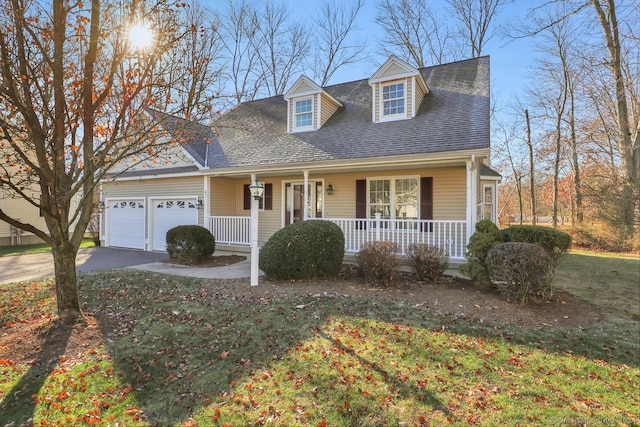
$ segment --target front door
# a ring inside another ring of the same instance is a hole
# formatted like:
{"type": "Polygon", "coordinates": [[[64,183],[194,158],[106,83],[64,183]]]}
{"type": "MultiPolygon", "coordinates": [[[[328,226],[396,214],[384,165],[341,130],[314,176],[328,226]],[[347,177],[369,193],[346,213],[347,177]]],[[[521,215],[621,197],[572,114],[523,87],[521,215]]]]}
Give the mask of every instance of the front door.
{"type": "MultiPolygon", "coordinates": [[[[285,225],[300,221],[304,219],[304,182],[285,183],[285,225]]],[[[310,218],[323,218],[323,207],[324,203],[323,184],[321,181],[308,181],[309,188],[308,192],[309,196],[307,202],[308,214],[310,218]]]]}

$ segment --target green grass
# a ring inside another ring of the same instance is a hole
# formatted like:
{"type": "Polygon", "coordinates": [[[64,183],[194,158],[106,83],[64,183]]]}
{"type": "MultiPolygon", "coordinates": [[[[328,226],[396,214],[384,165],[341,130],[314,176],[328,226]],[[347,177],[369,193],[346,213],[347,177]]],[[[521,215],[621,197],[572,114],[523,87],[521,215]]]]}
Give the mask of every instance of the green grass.
{"type": "MultiPolygon", "coordinates": [[[[0,246],[0,257],[7,256],[14,256],[23,255],[44,253],[51,252],[51,246],[46,243],[40,243],[36,244],[13,246],[0,246]]],[[[80,249],[94,247],[95,245],[92,239],[85,239],[81,242],[80,249]]]]}
{"type": "MultiPolygon", "coordinates": [[[[638,325],[639,260],[571,253],[557,272],[558,285],[600,306],[607,316],[599,323],[571,328],[522,328],[515,325],[477,324],[460,318],[437,315],[413,304],[372,298],[285,295],[282,290],[265,297],[235,292],[230,286],[248,286],[137,272],[102,272],[82,276],[81,293],[86,312],[105,313],[99,324],[104,336],[102,344],[80,356],[79,365],[63,361],[47,369],[20,365],[0,359],[0,425],[33,417],[35,425],[116,425],[261,425],[303,426],[458,425],[640,425],[640,371],[638,325]]],[[[52,281],[0,285],[0,320],[27,322],[53,312],[52,281]]]]}

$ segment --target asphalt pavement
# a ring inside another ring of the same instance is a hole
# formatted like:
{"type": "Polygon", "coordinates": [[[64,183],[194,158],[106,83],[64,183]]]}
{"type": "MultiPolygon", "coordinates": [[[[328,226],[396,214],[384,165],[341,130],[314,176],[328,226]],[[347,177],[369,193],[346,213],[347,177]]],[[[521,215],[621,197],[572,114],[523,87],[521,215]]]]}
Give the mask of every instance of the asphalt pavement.
{"type": "MultiPolygon", "coordinates": [[[[161,273],[193,277],[229,279],[250,277],[250,261],[248,260],[225,267],[201,268],[170,264],[168,254],[163,252],[149,252],[138,250],[115,248],[96,247],[80,250],[76,259],[77,271],[81,273],[118,268],[130,268],[161,273]]],[[[10,283],[52,276],[54,272],[53,258],[51,253],[0,257],[0,283],[10,283]]]]}

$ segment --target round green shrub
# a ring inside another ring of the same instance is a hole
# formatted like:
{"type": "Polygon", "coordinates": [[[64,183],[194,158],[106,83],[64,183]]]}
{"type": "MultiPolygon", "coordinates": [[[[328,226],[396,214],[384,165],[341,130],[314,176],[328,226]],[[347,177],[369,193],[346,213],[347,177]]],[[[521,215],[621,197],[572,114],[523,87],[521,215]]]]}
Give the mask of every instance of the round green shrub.
{"type": "Polygon", "coordinates": [[[536,244],[543,248],[551,258],[556,266],[565,254],[571,249],[572,239],[570,235],[561,231],[549,227],[533,225],[513,225],[507,229],[508,234],[512,242],[522,242],[536,244]]]}
{"type": "Polygon", "coordinates": [[[459,269],[462,273],[469,277],[476,284],[482,286],[491,286],[492,283],[486,268],[486,258],[489,251],[494,247],[503,242],[503,236],[499,228],[492,222],[488,220],[480,220],[475,227],[475,233],[470,237],[465,254],[466,259],[466,263],[461,265],[459,269]]]}
{"type": "Polygon", "coordinates": [[[498,245],[491,249],[487,255],[486,262],[488,273],[498,290],[505,298],[525,304],[534,298],[550,298],[554,292],[552,287],[554,267],[552,259],[543,248],[535,244],[520,242],[506,242],[498,245]]]}
{"type": "Polygon", "coordinates": [[[197,264],[214,253],[215,249],[215,238],[206,228],[196,225],[181,225],[171,229],[166,233],[167,251],[172,261],[189,264],[197,264]]]}
{"type": "Polygon", "coordinates": [[[268,277],[276,280],[305,279],[325,277],[336,277],[340,272],[343,263],[345,242],[343,233],[339,226],[329,221],[315,220],[309,220],[294,223],[285,227],[273,234],[260,251],[259,267],[268,277]]]}

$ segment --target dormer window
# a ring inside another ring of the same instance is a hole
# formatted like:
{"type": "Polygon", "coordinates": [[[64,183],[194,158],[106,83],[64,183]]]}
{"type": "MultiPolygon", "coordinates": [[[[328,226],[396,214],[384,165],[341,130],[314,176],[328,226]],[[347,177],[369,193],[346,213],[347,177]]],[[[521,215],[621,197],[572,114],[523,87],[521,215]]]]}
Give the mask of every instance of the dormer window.
{"type": "Polygon", "coordinates": [[[372,89],[372,119],[373,123],[410,119],[415,117],[425,96],[429,91],[420,71],[407,63],[392,55],[373,75],[368,81],[372,89]]]}
{"type": "Polygon", "coordinates": [[[313,125],[313,101],[311,97],[306,99],[298,100],[295,101],[295,130],[300,130],[311,129],[313,125]]]}
{"type": "Polygon", "coordinates": [[[391,116],[405,113],[405,87],[404,83],[386,84],[382,86],[382,110],[384,116],[391,116]]]}
{"type": "Polygon", "coordinates": [[[342,107],[342,104],[310,79],[302,75],[283,96],[287,104],[287,132],[291,133],[313,131],[320,129],[325,123],[338,109],[342,107]]]}

